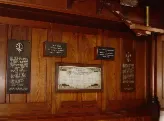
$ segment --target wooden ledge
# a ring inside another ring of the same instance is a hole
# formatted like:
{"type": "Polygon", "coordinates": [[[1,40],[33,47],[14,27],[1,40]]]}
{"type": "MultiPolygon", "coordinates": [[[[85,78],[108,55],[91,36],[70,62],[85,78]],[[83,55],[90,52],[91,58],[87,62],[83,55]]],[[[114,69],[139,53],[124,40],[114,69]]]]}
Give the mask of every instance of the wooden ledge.
{"type": "Polygon", "coordinates": [[[144,110],[139,112],[139,111],[123,112],[124,111],[116,112],[105,112],[100,114],[98,113],[89,114],[85,113],[86,114],[80,114],[76,115],[72,114],[54,115],[38,115],[40,116],[36,115],[32,115],[20,116],[12,116],[0,117],[0,120],[7,121],[13,120],[16,121],[22,121],[20,120],[27,121],[44,121],[42,120],[51,121],[62,121],[68,119],[72,119],[76,120],[74,119],[87,120],[106,120],[122,118],[129,118],[142,117],[140,118],[145,117],[150,117],[150,114],[147,113],[147,110],[144,110]]]}
{"type": "Polygon", "coordinates": [[[164,29],[155,28],[148,26],[141,25],[137,24],[131,24],[130,27],[130,29],[139,30],[143,30],[144,31],[157,33],[164,34],[164,29]]]}

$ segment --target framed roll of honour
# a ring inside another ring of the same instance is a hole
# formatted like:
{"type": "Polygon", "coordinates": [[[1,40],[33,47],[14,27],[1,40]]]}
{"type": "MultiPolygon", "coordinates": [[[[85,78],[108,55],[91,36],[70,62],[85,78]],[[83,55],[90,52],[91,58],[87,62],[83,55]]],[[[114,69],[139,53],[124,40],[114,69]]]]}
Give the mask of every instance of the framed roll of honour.
{"type": "Polygon", "coordinates": [[[80,91],[89,92],[102,91],[103,87],[102,74],[102,70],[101,65],[89,64],[80,64],[62,63],[56,63],[56,91],[59,92],[82,92],[80,91]]]}

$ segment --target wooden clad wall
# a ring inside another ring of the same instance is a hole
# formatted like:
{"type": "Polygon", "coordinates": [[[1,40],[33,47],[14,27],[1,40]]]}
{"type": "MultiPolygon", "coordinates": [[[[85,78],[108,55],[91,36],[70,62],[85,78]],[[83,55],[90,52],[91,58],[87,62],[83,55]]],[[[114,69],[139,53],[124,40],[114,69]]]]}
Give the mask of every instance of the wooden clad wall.
{"type": "MultiPolygon", "coordinates": [[[[66,101],[96,101],[99,108],[105,110],[108,104],[108,100],[113,100],[114,103],[117,100],[128,101],[142,99],[140,100],[144,100],[146,96],[145,89],[146,91],[146,40],[136,40],[132,38],[130,34],[124,33],[118,33],[110,31],[104,30],[95,29],[73,26],[54,24],[49,23],[37,22],[25,20],[0,18],[0,73],[0,116],[9,115],[20,115],[27,114],[34,115],[35,113],[39,115],[47,114],[56,113],[60,107],[61,102],[66,101]],[[101,64],[103,67],[103,76],[104,88],[103,92],[91,93],[55,93],[55,63],[57,62],[81,63],[86,64],[101,64]],[[6,72],[7,42],[8,39],[26,40],[30,40],[32,44],[31,65],[31,92],[28,94],[6,94],[6,72]],[[120,91],[121,68],[122,50],[122,42],[128,39],[134,41],[134,45],[136,54],[136,91],[132,92],[124,93],[120,91]],[[68,45],[68,49],[67,58],[43,57],[43,41],[47,41],[66,42],[68,45]],[[114,61],[98,60],[94,60],[94,47],[99,46],[111,47],[115,48],[116,52],[114,61]]],[[[131,119],[135,121],[135,118],[131,119]]],[[[144,120],[143,118],[140,119],[144,120]]]]}
{"type": "Polygon", "coordinates": [[[164,41],[164,36],[162,35],[158,37],[157,46],[157,92],[158,96],[161,106],[162,110],[164,107],[164,101],[163,103],[164,99],[164,79],[163,81],[164,77],[164,43],[163,39],[164,41]]]}

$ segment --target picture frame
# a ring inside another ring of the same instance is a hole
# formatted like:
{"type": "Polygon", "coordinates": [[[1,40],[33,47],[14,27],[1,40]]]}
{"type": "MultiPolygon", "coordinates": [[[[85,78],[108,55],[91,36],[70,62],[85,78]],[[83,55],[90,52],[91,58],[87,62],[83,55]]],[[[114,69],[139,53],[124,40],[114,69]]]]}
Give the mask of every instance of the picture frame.
{"type": "Polygon", "coordinates": [[[102,66],[97,64],[88,64],[70,63],[56,63],[56,74],[55,87],[57,92],[93,92],[102,91],[103,89],[102,72],[102,66]]]}

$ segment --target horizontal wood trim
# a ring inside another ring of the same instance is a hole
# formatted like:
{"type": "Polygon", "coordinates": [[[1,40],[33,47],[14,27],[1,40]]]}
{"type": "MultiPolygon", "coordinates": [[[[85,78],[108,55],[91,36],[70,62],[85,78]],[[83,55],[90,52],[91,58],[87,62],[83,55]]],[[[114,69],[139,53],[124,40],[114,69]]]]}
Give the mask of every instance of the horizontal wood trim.
{"type": "Polygon", "coordinates": [[[22,26],[26,26],[36,28],[50,28],[50,23],[46,22],[39,21],[29,20],[15,18],[5,17],[0,16],[0,23],[3,24],[9,24],[22,26]]]}
{"type": "Polygon", "coordinates": [[[0,104],[0,116],[4,116],[19,115],[37,115],[35,114],[39,115],[44,114],[44,115],[52,113],[51,112],[51,108],[45,103],[36,103],[22,104],[18,103],[20,104],[0,104]]]}
{"type": "MultiPolygon", "coordinates": [[[[73,32],[89,34],[98,34],[98,32],[99,30],[95,28],[84,27],[78,26],[68,25],[64,24],[60,24],[48,22],[39,21],[33,20],[29,20],[16,18],[4,17],[0,16],[0,24],[10,24],[15,25],[28,27],[33,28],[47,29],[51,29],[65,32],[73,32]]],[[[110,34],[110,37],[127,38],[127,39],[129,38],[134,39],[135,36],[131,33],[125,32],[120,32],[108,31],[108,33],[105,32],[106,35],[110,34]]]]}
{"type": "MultiPolygon", "coordinates": [[[[33,28],[37,28],[48,29],[58,30],[58,31],[60,30],[66,32],[80,32],[90,34],[98,34],[98,29],[86,27],[75,26],[63,24],[58,24],[49,22],[45,22],[32,20],[28,20],[15,18],[5,17],[0,16],[0,24],[9,24],[21,26],[25,26],[33,28]]],[[[118,34],[116,35],[118,35],[122,34],[118,32],[118,34]]]]}
{"type": "MultiPolygon", "coordinates": [[[[45,6],[37,4],[33,4],[22,2],[12,1],[0,0],[0,4],[13,5],[15,6],[26,7],[32,8],[45,10],[52,11],[56,12],[56,11],[68,14],[70,14],[70,11],[66,10],[58,9],[53,8],[55,7],[45,6]]],[[[96,15],[91,15],[87,16],[86,14],[71,12],[73,14],[75,14],[83,16],[91,17],[98,18],[102,18],[100,16],[96,15]]],[[[118,19],[117,19],[114,21],[118,21],[118,19]]]]}
{"type": "Polygon", "coordinates": [[[150,32],[148,31],[162,34],[164,33],[164,30],[162,29],[152,27],[140,25],[138,24],[132,24],[131,26],[130,24],[130,29],[139,30],[147,31],[150,32]]]}
{"type": "Polygon", "coordinates": [[[85,115],[87,114],[83,115],[75,115],[77,116],[69,115],[70,114],[63,116],[48,115],[40,116],[22,116],[14,117],[16,116],[12,117],[14,116],[6,117],[1,117],[0,119],[2,120],[3,118],[3,121],[7,121],[5,120],[10,121],[10,120],[19,121],[21,120],[26,121],[44,121],[42,120],[47,121],[62,121],[70,119],[73,119],[73,121],[75,120],[77,121],[78,119],[86,121],[84,120],[95,120],[93,121],[97,120],[95,121],[99,120],[103,120],[116,119],[117,117],[117,119],[121,118],[119,119],[124,119],[128,117],[129,118],[138,118],[138,117],[142,118],[146,117],[150,118],[150,116],[146,115],[148,116],[144,115],[135,115],[137,114],[130,115],[126,114],[128,115],[123,115],[119,113],[112,113],[114,114],[110,113],[112,114],[108,113],[103,113],[101,114],[95,114],[91,115],[89,114],[85,115]]]}

